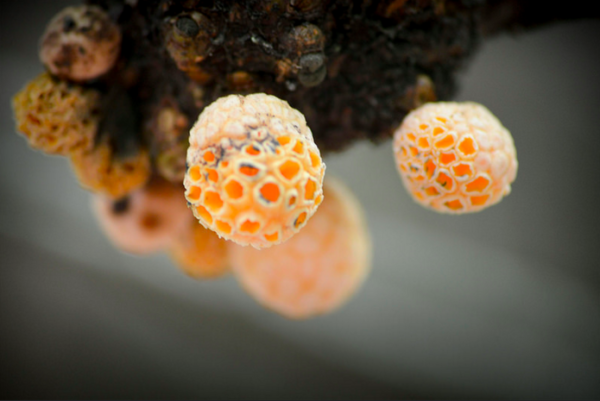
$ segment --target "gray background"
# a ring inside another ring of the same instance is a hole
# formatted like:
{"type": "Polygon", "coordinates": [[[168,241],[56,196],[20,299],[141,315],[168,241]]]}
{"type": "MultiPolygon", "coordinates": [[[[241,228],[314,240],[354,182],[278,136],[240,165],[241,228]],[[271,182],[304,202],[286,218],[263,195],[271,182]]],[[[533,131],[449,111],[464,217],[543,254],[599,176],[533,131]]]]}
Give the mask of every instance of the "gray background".
{"type": "Polygon", "coordinates": [[[37,60],[37,41],[50,17],[71,1],[21,1],[1,4],[0,37],[0,338],[1,395],[5,397],[57,397],[344,398],[456,398],[600,398],[600,144],[600,61],[598,49],[600,23],[587,21],[556,25],[517,36],[501,36],[488,41],[461,76],[460,100],[475,100],[488,106],[513,133],[521,166],[511,195],[500,204],[480,214],[459,217],[434,214],[413,203],[403,189],[394,167],[390,142],[377,147],[366,143],[327,158],[328,173],[343,178],[364,205],[374,243],[373,271],[360,292],[337,313],[303,322],[289,321],[259,307],[231,277],[219,281],[197,282],[182,275],[164,255],[140,258],[121,254],[107,242],[90,213],[90,195],[79,188],[66,160],[32,152],[15,132],[9,98],[43,69],[37,60]]]}

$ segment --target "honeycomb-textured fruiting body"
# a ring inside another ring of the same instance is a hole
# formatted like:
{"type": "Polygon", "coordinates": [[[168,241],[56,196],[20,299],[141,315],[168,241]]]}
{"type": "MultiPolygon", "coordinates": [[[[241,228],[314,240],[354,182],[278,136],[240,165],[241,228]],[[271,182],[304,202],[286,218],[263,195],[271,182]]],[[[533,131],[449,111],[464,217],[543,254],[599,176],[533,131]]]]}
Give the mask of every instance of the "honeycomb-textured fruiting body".
{"type": "Polygon", "coordinates": [[[66,8],[54,17],[49,24],[41,40],[40,59],[52,74],[62,78],[77,81],[84,81],[94,79],[107,72],[115,63],[119,55],[121,40],[121,34],[118,26],[112,21],[107,13],[98,6],[85,5],[66,8]]]}
{"type": "Polygon", "coordinates": [[[146,150],[140,150],[134,154],[126,156],[117,156],[108,141],[103,141],[89,151],[76,153],[71,155],[71,165],[81,185],[85,188],[105,195],[114,199],[119,199],[144,185],[150,177],[151,171],[150,159],[146,150]]]}
{"type": "Polygon", "coordinates": [[[115,200],[99,195],[94,197],[92,206],[101,226],[108,237],[115,246],[126,252],[136,254],[147,254],[159,251],[168,247],[186,227],[191,217],[185,201],[181,196],[181,187],[159,180],[153,180],[145,188],[135,191],[128,196],[119,200],[115,200]]]}
{"type": "Polygon", "coordinates": [[[230,269],[226,240],[220,238],[212,231],[205,228],[194,218],[190,215],[190,219],[186,227],[178,236],[169,249],[170,256],[183,272],[194,278],[201,279],[210,279],[220,277],[228,273],[230,269]]]}
{"type": "Polygon", "coordinates": [[[439,102],[427,104],[410,113],[396,132],[394,138],[394,149],[398,170],[405,186],[415,201],[438,212],[459,214],[469,212],[477,212],[498,202],[511,191],[511,183],[515,180],[518,165],[513,140],[509,132],[487,108],[476,103],[439,102]]]}
{"type": "Polygon", "coordinates": [[[50,154],[67,155],[73,152],[90,148],[97,130],[100,116],[99,104],[100,96],[96,90],[83,88],[77,85],[73,85],[53,79],[48,73],[42,73],[13,97],[13,106],[18,130],[24,134],[32,147],[50,154]]]}
{"type": "Polygon", "coordinates": [[[319,209],[303,230],[286,242],[272,248],[260,250],[230,244],[230,258],[235,273],[241,284],[259,303],[289,318],[302,319],[330,312],[347,301],[360,285],[370,269],[371,257],[371,242],[360,205],[348,189],[338,182],[327,178],[324,189],[325,197],[319,209]]]}
{"type": "Polygon", "coordinates": [[[194,214],[204,226],[213,230],[220,236],[242,245],[251,245],[257,248],[265,248],[285,241],[301,229],[313,214],[322,200],[322,185],[325,168],[303,115],[278,98],[263,94],[256,94],[247,96],[232,95],[219,99],[205,109],[190,132],[190,146],[187,156],[188,169],[184,182],[186,190],[185,194],[194,214]]]}

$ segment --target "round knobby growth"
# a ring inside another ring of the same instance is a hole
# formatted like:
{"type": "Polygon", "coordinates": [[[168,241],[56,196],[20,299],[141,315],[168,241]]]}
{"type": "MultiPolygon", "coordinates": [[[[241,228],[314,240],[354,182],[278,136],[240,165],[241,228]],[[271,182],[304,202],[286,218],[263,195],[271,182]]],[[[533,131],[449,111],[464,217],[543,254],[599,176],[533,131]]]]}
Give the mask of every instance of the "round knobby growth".
{"type": "Polygon", "coordinates": [[[283,101],[265,94],[256,94],[245,97],[234,95],[220,99],[205,109],[190,132],[190,147],[187,158],[188,170],[184,181],[187,199],[195,215],[204,226],[214,231],[220,236],[242,245],[251,245],[257,248],[265,248],[285,241],[300,230],[314,213],[322,200],[322,184],[325,168],[311,134],[302,115],[283,101]]]}
{"type": "Polygon", "coordinates": [[[119,55],[121,40],[121,33],[119,27],[102,8],[92,5],[81,5],[66,8],[54,17],[48,26],[41,40],[40,59],[52,74],[61,78],[79,82],[94,79],[105,73],[113,67],[119,55]]]}
{"type": "Polygon", "coordinates": [[[398,170],[405,186],[415,201],[436,211],[455,214],[479,211],[498,202],[511,191],[511,183],[516,179],[517,165],[516,152],[511,135],[485,107],[471,102],[459,103],[441,102],[428,104],[410,113],[396,132],[394,138],[394,149],[398,170]]]}
{"type": "Polygon", "coordinates": [[[237,277],[241,284],[259,303],[289,318],[302,319],[330,312],[344,303],[355,293],[370,269],[371,255],[370,239],[360,206],[350,191],[341,184],[328,178],[325,183],[323,203],[304,229],[285,243],[265,250],[259,250],[230,244],[231,262],[237,277]]]}
{"type": "Polygon", "coordinates": [[[100,195],[95,196],[93,200],[93,208],[101,226],[108,237],[116,247],[126,252],[136,254],[147,254],[159,251],[169,246],[178,238],[188,225],[190,220],[190,213],[182,196],[180,187],[156,178],[142,189],[133,192],[124,198],[116,200],[100,195]]]}

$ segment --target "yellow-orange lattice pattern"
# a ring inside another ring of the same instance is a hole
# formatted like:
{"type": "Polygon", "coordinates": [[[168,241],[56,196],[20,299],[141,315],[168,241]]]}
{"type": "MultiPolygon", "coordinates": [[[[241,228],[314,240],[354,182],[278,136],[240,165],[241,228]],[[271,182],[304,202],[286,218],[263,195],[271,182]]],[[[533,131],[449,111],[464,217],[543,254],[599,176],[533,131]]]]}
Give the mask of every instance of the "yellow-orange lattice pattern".
{"type": "Polygon", "coordinates": [[[347,301],[360,285],[370,269],[371,257],[371,242],[360,205],[348,189],[338,182],[327,178],[325,185],[325,199],[317,212],[302,231],[285,243],[265,250],[259,250],[230,244],[230,254],[231,262],[237,277],[244,288],[263,305],[289,318],[301,319],[330,312],[347,301]]]}
{"type": "Polygon", "coordinates": [[[455,214],[479,211],[498,202],[511,191],[511,183],[516,179],[517,165],[516,152],[512,138],[509,132],[487,108],[476,103],[439,102],[427,104],[413,111],[406,117],[394,136],[394,150],[398,169],[405,186],[415,201],[436,211],[455,214]]]}
{"type": "Polygon", "coordinates": [[[87,152],[76,152],[71,155],[71,165],[82,187],[94,192],[101,193],[114,199],[118,199],[143,186],[151,176],[151,165],[147,151],[140,149],[137,153],[121,157],[116,156],[112,147],[108,141],[103,141],[87,152]]]}
{"type": "Polygon", "coordinates": [[[100,97],[97,91],[53,79],[48,73],[42,73],[32,81],[13,98],[13,106],[17,123],[17,129],[24,134],[32,147],[51,154],[67,155],[75,151],[89,149],[92,145],[100,118],[99,103],[100,97]]]}
{"type": "Polygon", "coordinates": [[[278,98],[263,94],[255,94],[247,96],[233,95],[219,99],[205,109],[190,132],[190,145],[187,156],[188,169],[184,181],[186,190],[185,195],[194,214],[205,227],[214,231],[220,236],[242,245],[251,245],[257,248],[265,248],[285,241],[301,229],[313,214],[322,200],[322,184],[325,168],[303,115],[278,98]]]}

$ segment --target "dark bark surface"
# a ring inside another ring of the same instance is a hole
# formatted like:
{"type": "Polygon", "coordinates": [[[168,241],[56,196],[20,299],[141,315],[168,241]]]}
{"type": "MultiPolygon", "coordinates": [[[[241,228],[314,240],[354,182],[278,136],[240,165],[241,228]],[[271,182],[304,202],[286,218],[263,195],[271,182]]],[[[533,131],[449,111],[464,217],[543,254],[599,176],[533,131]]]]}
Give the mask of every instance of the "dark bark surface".
{"type": "Polygon", "coordinates": [[[102,87],[121,85],[134,104],[141,124],[150,120],[158,105],[166,99],[174,99],[192,124],[205,105],[226,94],[265,92],[282,98],[304,113],[322,152],[341,150],[356,140],[368,139],[375,142],[388,138],[409,111],[427,101],[451,99],[456,89],[456,74],[464,66],[485,36],[508,30],[526,29],[559,20],[595,16],[587,2],[579,1],[567,8],[510,0],[385,0],[381,1],[319,0],[212,0],[141,0],[137,1],[91,0],[107,10],[121,27],[124,37],[120,62],[113,72],[94,85],[102,87]]]}

